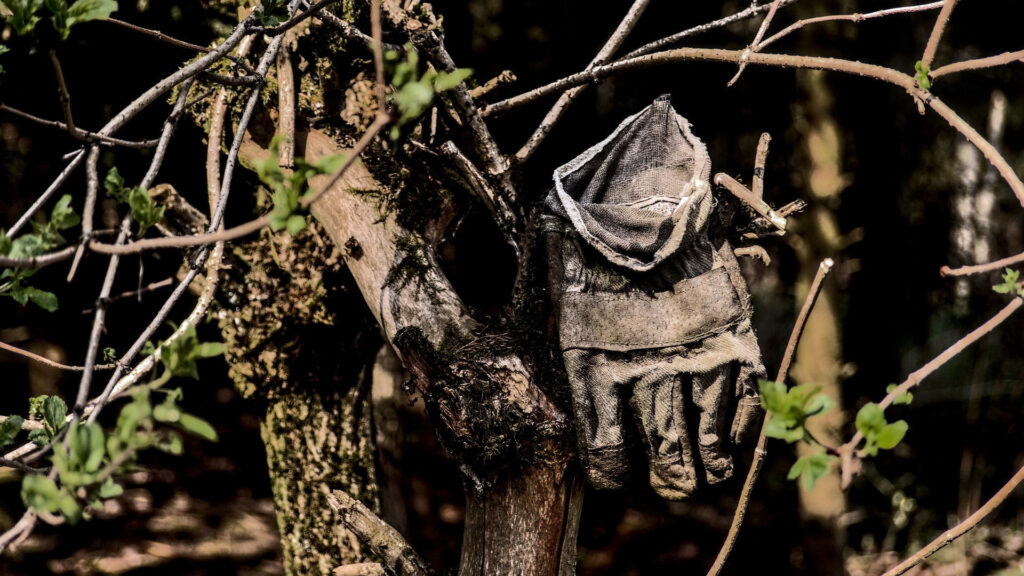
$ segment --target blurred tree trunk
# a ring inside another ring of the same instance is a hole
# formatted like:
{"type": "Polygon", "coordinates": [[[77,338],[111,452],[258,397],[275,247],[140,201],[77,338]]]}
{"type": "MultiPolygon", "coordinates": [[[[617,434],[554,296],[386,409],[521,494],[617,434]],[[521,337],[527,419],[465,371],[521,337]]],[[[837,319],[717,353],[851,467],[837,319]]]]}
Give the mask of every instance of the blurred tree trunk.
{"type": "MultiPolygon", "coordinates": [[[[832,95],[823,74],[817,71],[798,72],[798,78],[806,96],[795,126],[802,139],[807,166],[803,172],[807,174],[806,193],[810,206],[807,214],[800,219],[798,233],[790,239],[800,267],[795,289],[796,303],[802,303],[822,259],[836,256],[842,247],[838,215],[841,194],[848,184],[848,178],[842,171],[842,144],[839,129],[832,115],[832,95]]],[[[836,285],[834,281],[826,283],[805,328],[791,373],[794,381],[822,387],[822,392],[836,401],[837,406],[828,414],[808,420],[807,428],[814,436],[827,444],[835,446],[842,442],[840,435],[843,422],[841,376],[843,360],[836,285]]],[[[841,490],[838,470],[834,470],[819,480],[812,493],[800,488],[800,511],[804,524],[805,574],[842,574],[842,550],[846,532],[839,522],[845,507],[845,495],[841,490]]],[[[798,450],[800,455],[821,449],[800,442],[798,450]]]]}

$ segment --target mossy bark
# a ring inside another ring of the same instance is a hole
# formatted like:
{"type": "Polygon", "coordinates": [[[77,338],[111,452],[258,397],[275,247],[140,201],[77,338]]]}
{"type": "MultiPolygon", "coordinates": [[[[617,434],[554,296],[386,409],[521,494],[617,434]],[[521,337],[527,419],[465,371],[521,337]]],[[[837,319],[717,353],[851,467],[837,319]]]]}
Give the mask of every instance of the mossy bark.
{"type": "Polygon", "coordinates": [[[267,235],[237,250],[223,290],[230,305],[219,311],[220,324],[229,352],[230,371],[239,391],[261,408],[261,424],[287,575],[321,575],[340,565],[368,560],[357,539],[345,531],[325,501],[327,490],[342,490],[375,509],[378,505],[375,477],[372,411],[365,369],[380,341],[368,336],[367,318],[333,245],[312,228],[293,238],[285,234],[267,235]]]}

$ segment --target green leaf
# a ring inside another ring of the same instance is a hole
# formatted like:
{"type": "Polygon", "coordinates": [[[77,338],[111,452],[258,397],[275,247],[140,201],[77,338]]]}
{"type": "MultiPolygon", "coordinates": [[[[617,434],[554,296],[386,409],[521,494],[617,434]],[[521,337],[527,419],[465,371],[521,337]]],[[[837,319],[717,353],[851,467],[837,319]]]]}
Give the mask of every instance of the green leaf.
{"type": "Polygon", "coordinates": [[[81,218],[75,213],[74,209],[70,206],[72,199],[71,195],[64,194],[58,201],[52,210],[50,223],[59,230],[64,230],[77,225],[81,222],[81,218]]]}
{"type": "Polygon", "coordinates": [[[883,427],[876,437],[876,443],[880,449],[890,450],[900,443],[908,430],[908,424],[903,420],[899,420],[883,427]]]}
{"type": "Polygon", "coordinates": [[[50,437],[46,429],[39,428],[29,430],[28,440],[32,442],[39,447],[43,447],[49,443],[50,437]]]}
{"type": "Polygon", "coordinates": [[[117,358],[116,350],[112,347],[104,347],[103,354],[104,362],[111,363],[109,362],[114,362],[117,358]]]}
{"type": "Polygon", "coordinates": [[[799,477],[802,479],[804,489],[809,492],[814,489],[818,480],[827,474],[832,463],[838,459],[834,456],[830,455],[821,450],[813,454],[802,456],[792,466],[787,476],[788,479],[793,480],[799,477]]]}
{"type": "Polygon", "coordinates": [[[922,61],[917,61],[915,64],[915,69],[916,73],[914,78],[917,83],[919,88],[924,91],[930,91],[931,85],[931,80],[929,76],[930,71],[929,67],[925,66],[922,61]]]}
{"type": "Polygon", "coordinates": [[[195,349],[197,357],[204,358],[213,357],[223,355],[226,350],[226,345],[221,342],[206,342],[198,345],[195,349]]]}
{"type": "Polygon", "coordinates": [[[105,435],[98,423],[82,423],[77,420],[72,423],[68,433],[70,449],[69,462],[72,469],[92,473],[98,471],[105,455],[105,435]]]}
{"type": "Polygon", "coordinates": [[[140,187],[133,187],[129,193],[128,198],[128,203],[133,215],[139,226],[139,236],[144,235],[147,230],[162,219],[165,209],[164,207],[159,205],[152,199],[144,188],[140,187]]]}
{"type": "Polygon", "coordinates": [[[123,487],[115,482],[111,477],[107,477],[106,479],[100,487],[97,494],[100,498],[105,499],[116,497],[121,495],[124,491],[123,487]]]}
{"type": "Polygon", "coordinates": [[[1019,282],[1020,272],[1014,269],[1006,268],[1003,277],[1004,282],[1002,284],[994,285],[993,290],[998,293],[1005,294],[1009,294],[1024,295],[1024,289],[1019,282]]]}
{"type": "Polygon", "coordinates": [[[0,422],[0,449],[14,442],[19,432],[24,421],[23,418],[17,415],[10,415],[2,422],[0,422]]]}
{"type": "Polygon", "coordinates": [[[118,3],[114,0],[77,0],[68,11],[67,24],[69,27],[79,23],[94,20],[104,20],[109,18],[110,14],[118,9],[118,3]]]}
{"type": "MultiPolygon", "coordinates": [[[[894,397],[892,404],[895,405],[910,405],[914,397],[913,393],[908,391],[894,397]]],[[[890,384],[886,390],[887,394],[891,394],[898,388],[898,384],[890,384]]]]}
{"type": "Polygon", "coordinates": [[[125,203],[129,200],[125,191],[124,180],[119,173],[117,167],[111,167],[104,180],[104,186],[108,194],[120,203],[125,203]]]}
{"type": "Polygon", "coordinates": [[[44,4],[44,0],[4,0],[4,4],[10,10],[12,14],[8,21],[15,33],[22,36],[30,34],[33,32],[36,25],[41,19],[36,13],[44,4]]]}
{"type": "Polygon", "coordinates": [[[37,511],[53,513],[58,510],[58,501],[60,494],[55,482],[42,474],[28,474],[23,479],[21,494],[22,500],[27,506],[37,511]]]}
{"type": "Polygon", "coordinates": [[[202,419],[192,415],[183,413],[180,417],[178,424],[186,431],[190,433],[212,442],[216,442],[218,438],[217,433],[209,423],[202,419]]]}
{"type": "MultiPolygon", "coordinates": [[[[32,303],[49,312],[55,312],[59,305],[57,297],[54,293],[41,290],[30,286],[20,287],[19,294],[27,297],[32,303]]],[[[14,297],[18,301],[18,295],[14,297]]]]}
{"type": "Polygon", "coordinates": [[[261,0],[261,10],[257,15],[262,26],[271,27],[276,26],[288,20],[287,0],[261,0]]]}
{"type": "Polygon", "coordinates": [[[51,432],[51,437],[60,432],[66,426],[67,407],[66,403],[59,396],[48,396],[43,400],[42,407],[42,417],[44,422],[51,432]]]}
{"type": "Polygon", "coordinates": [[[872,437],[878,433],[886,424],[886,420],[882,409],[877,403],[867,403],[858,412],[855,423],[858,430],[866,437],[872,437]]]}
{"type": "Polygon", "coordinates": [[[447,91],[456,87],[472,75],[473,70],[468,68],[460,68],[450,72],[442,72],[437,75],[433,82],[434,90],[437,92],[447,91]]]}

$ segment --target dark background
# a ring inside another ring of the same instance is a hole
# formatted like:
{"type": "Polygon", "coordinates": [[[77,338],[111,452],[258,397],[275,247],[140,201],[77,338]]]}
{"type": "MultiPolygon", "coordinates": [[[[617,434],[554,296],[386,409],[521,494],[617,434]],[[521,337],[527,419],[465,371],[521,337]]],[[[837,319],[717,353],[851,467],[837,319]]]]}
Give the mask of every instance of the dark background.
{"type": "MultiPolygon", "coordinates": [[[[1001,308],[1006,300],[988,289],[998,274],[975,279],[966,309],[954,310],[952,281],[938,276],[940,265],[958,265],[950,246],[951,194],[959,176],[954,151],[963,138],[932,112],[921,116],[905,92],[881,82],[834,73],[826,75],[843,149],[843,171],[851,180],[833,209],[843,232],[856,239],[834,256],[844,363],[848,366],[842,401],[850,415],[1001,308]]],[[[120,572],[132,567],[132,558],[169,557],[131,574],[275,574],[281,571],[264,457],[254,407],[236,397],[223,365],[208,360],[199,383],[183,382],[186,408],[211,420],[222,437],[217,445],[191,441],[180,459],[148,455],[118,505],[82,527],[41,527],[18,554],[0,557],[0,573],[21,574],[120,572]],[[236,537],[252,544],[250,549],[230,544],[236,537]]],[[[960,470],[966,454],[974,461],[966,488],[988,497],[1018,469],[1022,452],[1021,318],[1014,318],[924,382],[911,407],[891,410],[911,425],[904,445],[871,461],[848,495],[846,551],[849,567],[883,547],[904,555],[950,526],[966,493],[960,470]],[[893,524],[896,492],[917,503],[902,522],[893,524]]],[[[576,102],[524,170],[523,189],[540,196],[548,187],[552,170],[604,136],[623,119],[665,92],[708,146],[715,168],[748,181],[759,133],[772,133],[765,195],[776,206],[807,196],[801,135],[795,129],[807,98],[794,71],[750,66],[736,85],[727,89],[734,65],[687,63],[628,73],[589,89],[576,102]]],[[[631,2],[435,1],[445,20],[446,42],[458,65],[471,67],[480,83],[509,68],[519,80],[498,95],[509,96],[583,69],[607,38],[631,2]]],[[[665,503],[640,485],[628,493],[587,492],[580,537],[580,574],[702,573],[711,563],[728,527],[740,482],[732,482],[689,503],[665,503]]],[[[78,126],[95,129],[137,94],[177,67],[190,53],[105,23],[81,25],[60,49],[78,126]]],[[[403,412],[408,448],[403,464],[412,543],[441,572],[457,566],[463,500],[457,471],[440,455],[417,404],[403,412]]],[[[784,479],[793,458],[790,448],[775,440],[729,572],[801,573],[811,528],[799,520],[796,485],[784,479]]],[[[0,299],[0,339],[81,364],[92,315],[84,315],[100,286],[105,259],[90,256],[69,289],[63,264],[39,272],[32,284],[59,293],[61,309],[53,314],[0,299]]],[[[771,47],[768,51],[835,56],[913,71],[934,21],[935,11],[873,21],[810,26],[771,47]]],[[[0,226],[9,227],[62,167],[61,156],[77,147],[67,135],[0,113],[0,226]]],[[[1019,65],[943,77],[933,91],[984,134],[992,91],[1005,93],[1009,105],[1002,150],[1019,174],[1024,172],[1024,71],[1019,65]]],[[[744,265],[755,301],[755,325],[770,374],[775,371],[799,303],[794,300],[797,259],[786,242],[767,243],[773,266],[744,265]]],[[[1008,0],[958,4],[935,61],[937,65],[1021,48],[1019,31],[1024,5],[1008,0]]],[[[33,53],[17,39],[4,40],[13,51],[1,56],[0,101],[46,118],[61,117],[56,85],[45,52],[33,53]]],[[[495,247],[478,239],[493,236],[485,223],[471,224],[458,242],[455,280],[477,306],[491,305],[507,291],[508,261],[494,256],[495,247]]],[[[203,45],[214,39],[218,16],[197,2],[154,3],[146,8],[123,1],[117,17],[203,45]]],[[[652,2],[623,50],[745,8],[743,2],[652,2]]],[[[51,392],[73,397],[77,376],[57,374],[0,354],[0,413],[26,413],[28,396],[51,392]]],[[[203,132],[183,121],[160,176],[197,203],[205,188],[203,132]]],[[[1022,251],[1020,206],[1006,185],[997,181],[991,253],[996,258],[1022,251]]],[[[106,344],[122,350],[161,301],[155,297],[112,305],[106,344]]],[[[972,539],[969,548],[995,547],[1022,556],[1009,542],[1021,528],[1021,495],[1014,495],[992,518],[993,529],[972,539]]],[[[548,99],[490,122],[505,151],[512,152],[523,142],[554,100],[548,99]]],[[[141,270],[144,284],[173,275],[178,261],[168,253],[163,259],[127,257],[115,292],[135,288],[141,270]]],[[[687,40],[685,46],[743,48],[756,31],[758,19],[687,40]]],[[[772,29],[778,31],[798,14],[865,12],[895,5],[881,2],[840,2],[781,10],[772,29]]],[[[120,149],[105,153],[101,166],[117,165],[128,181],[137,180],[148,163],[147,153],[120,149]]],[[[19,475],[0,472],[0,524],[20,516],[19,475]]],[[[152,138],[166,109],[156,106],[118,134],[125,138],[152,138]]],[[[974,574],[994,573],[1006,561],[967,552],[974,574]]],[[[80,198],[85,183],[80,170],[64,189],[80,198]]],[[[215,328],[204,327],[203,338],[218,339],[215,328]]]]}

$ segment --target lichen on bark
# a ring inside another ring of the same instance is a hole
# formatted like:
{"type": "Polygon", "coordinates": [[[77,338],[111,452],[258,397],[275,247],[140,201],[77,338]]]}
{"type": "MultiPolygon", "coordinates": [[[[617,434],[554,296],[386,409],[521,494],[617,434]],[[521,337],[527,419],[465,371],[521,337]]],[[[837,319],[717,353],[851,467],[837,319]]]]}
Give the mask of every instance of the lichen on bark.
{"type": "Polygon", "coordinates": [[[261,410],[261,434],[264,441],[287,574],[325,574],[338,565],[367,560],[357,540],[342,529],[325,501],[325,490],[341,489],[375,509],[379,505],[375,480],[373,432],[365,370],[379,346],[369,318],[334,245],[315,225],[293,238],[285,233],[265,234],[235,250],[223,289],[223,304],[217,315],[227,345],[230,373],[239,391],[261,410]]]}

